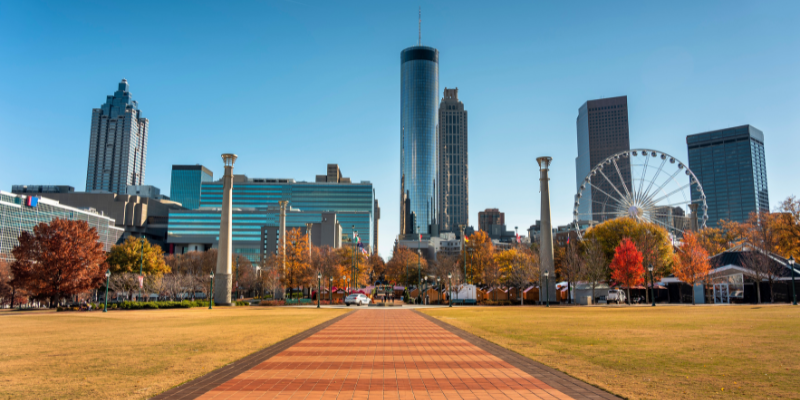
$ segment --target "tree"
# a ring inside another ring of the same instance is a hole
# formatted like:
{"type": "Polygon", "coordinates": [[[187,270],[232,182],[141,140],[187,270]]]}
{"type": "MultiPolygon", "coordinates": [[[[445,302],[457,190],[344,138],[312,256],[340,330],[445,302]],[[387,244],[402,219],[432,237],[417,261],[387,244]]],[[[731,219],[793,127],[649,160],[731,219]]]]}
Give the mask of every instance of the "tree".
{"type": "Polygon", "coordinates": [[[539,273],[539,260],[538,255],[533,253],[528,247],[516,247],[496,254],[495,258],[495,262],[500,268],[501,281],[509,285],[517,288],[520,298],[521,304],[524,304],[523,296],[522,292],[529,283],[538,279],[539,273]]]}
{"type": "Polygon", "coordinates": [[[592,291],[592,302],[596,298],[595,294],[595,290],[599,283],[608,279],[609,275],[609,270],[607,260],[602,246],[595,237],[583,242],[585,245],[583,278],[590,284],[592,291]]]}
{"type": "Polygon", "coordinates": [[[611,276],[613,280],[627,287],[627,293],[629,301],[631,300],[630,293],[630,287],[639,284],[643,283],[643,277],[642,254],[636,247],[633,241],[628,238],[623,238],[615,250],[614,258],[611,263],[611,276]]]}
{"type": "Polygon", "coordinates": [[[302,234],[299,228],[295,228],[287,231],[286,237],[281,239],[282,242],[285,239],[286,246],[285,261],[285,270],[283,273],[283,283],[289,290],[290,298],[294,288],[303,285],[308,285],[310,278],[310,261],[307,236],[302,234]]]}
{"type": "MultiPolygon", "coordinates": [[[[692,288],[706,277],[710,269],[709,256],[705,249],[697,238],[697,235],[692,232],[686,232],[683,238],[683,242],[676,256],[673,271],[674,275],[683,282],[690,284],[692,288]]],[[[694,289],[692,289],[692,304],[696,304],[696,300],[694,297],[694,289]]]]}
{"type": "Polygon", "coordinates": [[[461,283],[463,274],[463,271],[459,262],[459,257],[456,255],[450,255],[442,253],[437,254],[437,263],[432,263],[431,267],[433,274],[442,278],[443,283],[450,285],[457,285],[461,283]],[[448,274],[453,278],[448,279],[448,274]]]}
{"type": "Polygon", "coordinates": [[[777,219],[778,225],[778,241],[777,248],[780,255],[787,258],[791,256],[800,259],[800,201],[794,196],[789,196],[779,206],[777,211],[781,214],[777,219]]]}
{"type": "Polygon", "coordinates": [[[386,269],[386,265],[382,257],[377,253],[372,253],[366,260],[366,264],[369,274],[372,278],[371,281],[373,282],[381,277],[385,277],[386,269]]]}
{"type": "Polygon", "coordinates": [[[639,238],[648,238],[647,246],[653,255],[655,272],[655,276],[667,276],[671,271],[673,252],[673,246],[666,230],[657,224],[637,221],[628,217],[609,220],[588,229],[583,238],[587,240],[594,238],[600,243],[608,260],[612,260],[615,254],[616,249],[620,242],[625,238],[636,240],[640,250],[645,247],[639,242],[639,238]]]}
{"type": "Polygon", "coordinates": [[[402,283],[407,286],[418,281],[418,276],[423,273],[427,273],[428,265],[426,258],[418,255],[416,249],[411,249],[401,246],[395,248],[392,256],[386,266],[386,277],[391,281],[398,283],[402,283]],[[419,269],[422,271],[418,271],[418,261],[419,263],[419,269]]]}
{"type": "Polygon", "coordinates": [[[116,274],[125,273],[135,273],[138,275],[140,268],[144,274],[159,276],[170,271],[170,267],[165,263],[162,249],[158,245],[153,245],[145,239],[130,236],[121,244],[113,246],[108,255],[107,261],[111,272],[116,274]]]}
{"type": "Polygon", "coordinates": [[[564,256],[560,273],[562,279],[567,280],[568,296],[568,302],[572,304],[572,295],[571,288],[573,284],[577,282],[584,273],[585,264],[578,252],[578,247],[574,242],[568,244],[564,249],[564,256]]]}
{"type": "Polygon", "coordinates": [[[765,278],[768,282],[770,293],[770,303],[774,302],[774,282],[779,276],[779,266],[764,252],[760,249],[754,248],[750,250],[742,253],[742,262],[743,266],[750,270],[755,281],[758,303],[760,304],[762,300],[760,289],[760,284],[765,278]]]}
{"type": "Polygon", "coordinates": [[[730,231],[718,228],[705,227],[707,228],[702,229],[695,233],[695,235],[700,245],[706,250],[707,254],[712,256],[720,253],[731,247],[731,245],[736,239],[730,231]]]}
{"type": "Polygon", "coordinates": [[[485,275],[484,271],[488,268],[493,266],[494,260],[494,247],[487,233],[483,231],[478,231],[469,237],[460,257],[462,263],[464,259],[464,252],[467,251],[467,282],[476,283],[476,281],[485,275]]]}
{"type": "Polygon", "coordinates": [[[349,281],[349,285],[354,288],[358,287],[363,283],[367,282],[369,277],[369,265],[366,264],[367,258],[361,251],[356,249],[354,245],[350,244],[337,249],[338,260],[339,268],[349,281]],[[357,268],[355,277],[356,281],[353,281],[353,267],[354,259],[357,263],[357,268]]]}
{"type": "Polygon", "coordinates": [[[12,282],[32,293],[49,297],[51,308],[64,296],[70,296],[90,290],[100,285],[105,278],[104,274],[108,267],[106,263],[106,255],[95,228],[90,228],[86,221],[73,221],[57,218],[48,223],[41,223],[35,226],[32,233],[27,231],[22,232],[19,237],[19,244],[11,251],[16,260],[10,265],[14,277],[12,282]]]}
{"type": "Polygon", "coordinates": [[[18,285],[20,283],[14,282],[14,276],[11,268],[11,264],[5,261],[0,260],[0,305],[4,305],[8,304],[11,309],[16,305],[27,303],[28,299],[28,293],[18,285]]]}

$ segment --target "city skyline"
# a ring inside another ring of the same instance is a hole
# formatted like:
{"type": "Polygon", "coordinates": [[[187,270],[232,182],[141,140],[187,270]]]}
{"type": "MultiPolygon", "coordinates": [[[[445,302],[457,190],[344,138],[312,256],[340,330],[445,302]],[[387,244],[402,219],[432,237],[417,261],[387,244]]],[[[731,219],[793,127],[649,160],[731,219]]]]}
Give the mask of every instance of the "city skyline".
{"type": "MultiPolygon", "coordinates": [[[[417,5],[364,6],[349,20],[349,28],[324,38],[336,25],[325,21],[331,13],[341,17],[345,10],[318,3],[309,8],[294,4],[217,6],[242,23],[238,28],[223,22],[198,35],[163,40],[165,27],[142,32],[138,39],[153,55],[121,64],[111,57],[113,44],[121,40],[112,23],[96,16],[123,8],[111,5],[100,11],[84,5],[0,4],[0,37],[25,36],[26,40],[0,42],[2,74],[16,78],[0,83],[0,130],[9,149],[36,145],[37,162],[30,165],[30,152],[13,152],[3,159],[0,190],[9,191],[12,184],[85,185],[88,113],[121,77],[130,81],[151,122],[145,185],[155,185],[167,194],[172,164],[203,164],[221,176],[220,150],[237,152],[243,159],[236,167],[258,176],[290,176],[311,182],[320,163],[338,163],[353,176],[373,182],[384,209],[397,210],[399,99],[397,52],[417,42],[417,5]],[[42,110],[39,103],[54,81],[58,81],[60,105],[42,110]],[[356,45],[369,54],[356,60],[341,55],[356,45]],[[300,50],[278,64],[271,60],[291,46],[300,50]],[[293,40],[277,45],[269,39],[282,31],[293,40]],[[205,63],[208,48],[221,54],[205,63]],[[265,15],[275,26],[255,21],[265,15]],[[42,51],[32,54],[25,50],[33,46],[42,51]],[[216,143],[221,134],[228,144],[216,143]],[[304,19],[298,29],[290,25],[304,19]],[[239,115],[265,115],[239,119],[239,115]]],[[[800,161],[789,152],[796,146],[800,119],[792,111],[800,99],[800,84],[792,72],[800,66],[800,56],[784,51],[800,44],[799,34],[784,22],[799,9],[793,2],[772,5],[713,3],[692,6],[691,13],[661,6],[622,3],[613,7],[587,6],[575,11],[563,6],[517,5],[481,11],[475,3],[453,13],[449,5],[424,2],[422,44],[437,47],[442,58],[439,87],[460,87],[471,112],[470,221],[485,207],[504,210],[508,226],[531,226],[539,216],[536,157],[552,155],[551,188],[554,226],[569,223],[575,187],[575,110],[587,100],[628,95],[631,146],[660,149],[688,162],[686,135],[750,123],[765,132],[765,149],[772,204],[794,193],[800,161]],[[614,43],[587,39],[605,17],[603,39],[614,38],[614,43]],[[460,24],[487,24],[486,29],[452,35],[460,24]],[[745,32],[737,27],[745,19],[750,29],[745,32]],[[596,71],[582,70],[589,60],[596,71]]],[[[176,19],[170,29],[192,32],[215,14],[201,2],[187,17],[179,17],[178,6],[166,5],[162,17],[145,15],[147,7],[131,11],[142,26],[166,18],[176,19]]],[[[394,210],[384,217],[381,255],[386,257],[399,228],[394,210]]]]}

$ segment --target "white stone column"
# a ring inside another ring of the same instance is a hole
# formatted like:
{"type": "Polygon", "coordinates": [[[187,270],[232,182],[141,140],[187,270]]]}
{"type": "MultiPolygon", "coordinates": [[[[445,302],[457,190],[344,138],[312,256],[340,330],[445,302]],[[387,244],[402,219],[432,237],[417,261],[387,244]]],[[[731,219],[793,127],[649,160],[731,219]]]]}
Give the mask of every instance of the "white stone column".
{"type": "Polygon", "coordinates": [[[282,261],[282,273],[285,273],[286,266],[285,263],[286,233],[286,227],[285,223],[286,213],[287,200],[280,200],[279,203],[280,208],[279,221],[279,231],[280,249],[280,253],[282,261]]]}
{"type": "Polygon", "coordinates": [[[539,297],[541,302],[546,302],[548,296],[551,303],[556,301],[555,283],[553,243],[552,232],[550,199],[549,190],[549,178],[548,173],[552,158],[550,157],[538,157],[537,161],[540,167],[541,216],[540,247],[539,245],[540,259],[540,288],[539,297]],[[549,277],[547,280],[544,275],[545,271],[549,272],[549,277]],[[545,287],[546,281],[549,281],[549,289],[545,287]]]}
{"type": "Polygon", "coordinates": [[[214,280],[214,303],[220,305],[231,305],[232,277],[232,256],[233,252],[232,243],[232,196],[233,176],[232,172],[234,164],[237,158],[236,154],[222,154],[222,158],[224,162],[223,189],[223,195],[219,236],[217,265],[214,280]]]}

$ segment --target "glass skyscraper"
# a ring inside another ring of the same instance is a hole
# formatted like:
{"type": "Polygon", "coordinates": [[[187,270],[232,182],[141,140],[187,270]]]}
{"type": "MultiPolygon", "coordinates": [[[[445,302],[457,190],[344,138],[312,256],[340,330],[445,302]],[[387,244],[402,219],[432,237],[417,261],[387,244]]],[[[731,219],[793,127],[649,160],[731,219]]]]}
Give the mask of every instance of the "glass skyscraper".
{"type": "MultiPolygon", "coordinates": [[[[736,221],[741,222],[747,220],[751,212],[769,211],[769,201],[764,146],[764,136],[761,131],[749,125],[735,127],[696,134],[687,136],[689,167],[697,177],[706,196],[709,218],[706,223],[708,227],[717,227],[720,220],[736,221]]],[[[693,190],[692,201],[698,200],[700,194],[693,190]]]]}
{"type": "Polygon", "coordinates": [[[194,210],[199,208],[202,183],[213,181],[213,172],[201,165],[173,165],[172,169],[170,191],[170,200],[181,203],[183,207],[194,210]]]}
{"type": "MultiPolygon", "coordinates": [[[[608,157],[623,151],[630,150],[628,117],[627,96],[617,97],[586,101],[579,109],[579,113],[576,121],[577,131],[578,157],[576,157],[576,189],[579,189],[583,181],[592,169],[608,157]]],[[[591,191],[587,191],[579,206],[579,214],[587,216],[592,214],[592,220],[601,222],[608,218],[602,211],[612,199],[604,193],[613,193],[613,187],[621,188],[622,182],[620,176],[627,188],[631,188],[631,171],[629,158],[623,158],[618,161],[620,170],[620,174],[607,177],[613,184],[605,180],[601,180],[596,187],[592,186],[591,191]]]]}
{"type": "Polygon", "coordinates": [[[118,89],[113,96],[107,96],[107,101],[101,108],[93,109],[92,116],[89,153],[87,172],[86,191],[100,190],[124,195],[128,185],[144,185],[144,179],[147,151],[148,119],[142,117],[136,101],[132,100],[127,81],[123,79],[118,85],[118,89]]]}
{"type": "Polygon", "coordinates": [[[469,205],[468,174],[468,113],[464,108],[464,104],[458,98],[458,89],[449,89],[445,88],[443,97],[439,106],[438,152],[439,160],[439,228],[440,232],[459,232],[459,225],[469,225],[468,212],[469,205]]]}
{"type": "Polygon", "coordinates": [[[401,234],[417,233],[415,226],[419,226],[419,233],[430,234],[432,229],[438,231],[438,223],[436,219],[438,202],[437,197],[438,150],[437,141],[438,115],[438,50],[424,46],[416,46],[407,48],[401,52],[401,192],[401,234]]]}

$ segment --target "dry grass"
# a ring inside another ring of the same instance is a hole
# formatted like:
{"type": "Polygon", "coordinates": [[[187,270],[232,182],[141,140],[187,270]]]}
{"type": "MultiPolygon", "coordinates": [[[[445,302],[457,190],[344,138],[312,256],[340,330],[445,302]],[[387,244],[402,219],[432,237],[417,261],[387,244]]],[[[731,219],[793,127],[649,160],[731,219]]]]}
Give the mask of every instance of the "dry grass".
{"type": "Polygon", "coordinates": [[[201,308],[166,310],[52,313],[25,313],[0,315],[0,398],[146,398],[201,375],[344,313],[344,310],[247,307],[221,308],[210,310],[201,308]]]}
{"type": "Polygon", "coordinates": [[[424,311],[425,313],[616,394],[633,399],[753,399],[800,399],[800,307],[784,306],[680,306],[600,308],[576,307],[537,307],[469,308],[424,311]]]}

